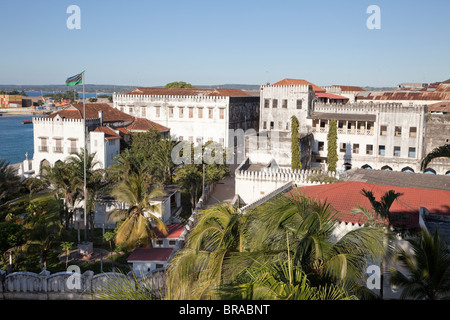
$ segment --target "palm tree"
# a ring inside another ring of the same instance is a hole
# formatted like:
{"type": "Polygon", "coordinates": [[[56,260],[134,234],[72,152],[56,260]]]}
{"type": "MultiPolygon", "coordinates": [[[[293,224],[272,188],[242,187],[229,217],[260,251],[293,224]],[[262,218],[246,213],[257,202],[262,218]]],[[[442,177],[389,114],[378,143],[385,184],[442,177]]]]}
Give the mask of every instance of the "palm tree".
{"type": "Polygon", "coordinates": [[[66,268],[67,270],[69,257],[70,253],[71,248],[72,250],[73,243],[65,241],[61,243],[61,247],[64,251],[66,255],[66,268]]]}
{"type": "Polygon", "coordinates": [[[246,236],[245,231],[246,217],[241,214],[233,207],[228,204],[220,204],[203,210],[188,238],[184,248],[175,255],[168,270],[168,288],[170,299],[204,299],[217,298],[217,289],[232,277],[233,272],[238,266],[232,262],[234,256],[245,251],[246,236]]]}
{"type": "Polygon", "coordinates": [[[399,197],[403,195],[402,193],[398,193],[393,190],[389,190],[381,197],[380,201],[377,201],[372,191],[362,189],[361,194],[365,196],[370,202],[373,211],[371,211],[361,206],[357,206],[352,212],[354,214],[363,214],[361,215],[367,219],[363,224],[367,227],[378,227],[383,229],[385,233],[383,237],[385,244],[385,251],[387,255],[380,260],[380,267],[381,271],[380,278],[380,290],[379,295],[382,300],[384,291],[384,267],[385,263],[384,261],[392,252],[392,247],[390,243],[392,239],[392,235],[385,224],[387,221],[388,227],[392,227],[394,218],[391,214],[390,209],[392,205],[399,197]]]}
{"type": "Polygon", "coordinates": [[[125,221],[121,224],[116,233],[115,240],[116,244],[126,243],[128,247],[147,246],[151,247],[151,240],[156,237],[152,224],[152,221],[157,228],[165,234],[167,234],[167,228],[163,222],[152,212],[159,210],[159,205],[151,205],[150,201],[154,198],[165,194],[159,186],[153,187],[149,187],[144,174],[137,174],[133,173],[117,184],[112,193],[114,197],[118,200],[128,205],[128,209],[121,210],[117,209],[110,214],[110,218],[125,217],[125,221]]]}
{"type": "Polygon", "coordinates": [[[22,246],[22,250],[28,253],[39,253],[42,266],[45,269],[47,265],[47,260],[48,254],[55,243],[55,242],[59,240],[61,235],[62,227],[60,223],[56,212],[47,212],[44,206],[37,204],[31,203],[27,209],[30,214],[27,217],[25,224],[27,242],[22,246]]]}
{"type": "Polygon", "coordinates": [[[441,238],[436,229],[433,235],[429,234],[426,229],[422,229],[420,238],[407,239],[411,246],[412,254],[403,249],[399,249],[399,254],[397,258],[401,266],[405,268],[405,273],[393,268],[389,269],[392,275],[390,283],[401,286],[403,290],[401,296],[402,299],[408,298],[421,300],[425,299],[429,300],[446,299],[450,299],[450,256],[447,243],[441,238]]]}
{"type": "Polygon", "coordinates": [[[64,200],[63,208],[60,208],[61,218],[63,224],[66,228],[69,226],[69,222],[73,215],[75,203],[76,199],[80,196],[80,189],[77,187],[79,179],[75,174],[75,172],[67,161],[57,161],[53,167],[44,166],[41,170],[41,179],[43,179],[44,183],[54,188],[55,198],[64,200]]]}
{"type": "Polygon", "coordinates": [[[288,260],[303,271],[313,287],[336,285],[356,292],[364,271],[367,257],[374,259],[383,253],[382,229],[376,228],[362,228],[349,232],[338,240],[333,233],[337,226],[334,216],[334,211],[329,204],[323,204],[301,195],[294,194],[289,196],[282,195],[260,206],[244,216],[231,206],[221,205],[206,209],[198,219],[187,240],[185,248],[177,252],[169,266],[168,277],[169,299],[208,299],[220,297],[220,289],[232,283],[236,285],[248,276],[247,271],[262,265],[279,265],[279,261],[288,260]]]}
{"type": "Polygon", "coordinates": [[[181,185],[184,191],[188,193],[190,197],[190,201],[192,208],[194,208],[202,188],[202,171],[194,164],[186,164],[181,168],[179,168],[176,172],[175,178],[175,182],[181,185]]]}
{"type": "Polygon", "coordinates": [[[421,170],[424,171],[428,166],[428,165],[433,159],[443,157],[450,158],[450,144],[446,144],[446,145],[441,146],[434,149],[429,153],[425,156],[421,163],[421,170]]]}
{"type": "MultiPolygon", "coordinates": [[[[76,153],[66,160],[74,180],[72,180],[72,188],[77,190],[77,200],[80,201],[85,200],[84,188],[86,187],[86,211],[87,215],[92,218],[95,210],[95,204],[97,197],[110,182],[104,178],[105,170],[95,167],[100,163],[95,160],[95,153],[91,154],[87,153],[85,158],[85,149],[81,149],[80,152],[76,153]],[[86,179],[84,182],[84,174],[86,174],[86,179]],[[86,159],[86,165],[84,164],[86,159]],[[84,184],[86,180],[86,186],[84,184]]],[[[89,218],[85,227],[85,232],[88,229],[93,231],[92,219],[89,218]]],[[[84,236],[88,236],[86,232],[84,236]]]]}
{"type": "Polygon", "coordinates": [[[285,260],[278,263],[265,264],[254,266],[246,270],[246,281],[226,286],[221,289],[224,299],[261,300],[357,300],[357,297],[348,293],[344,288],[334,284],[330,284],[316,287],[312,286],[301,266],[294,264],[290,260],[285,260]]]}
{"type": "Polygon", "coordinates": [[[369,190],[361,189],[361,194],[365,196],[369,201],[372,207],[373,211],[375,215],[374,219],[381,219],[388,222],[391,226],[393,221],[393,217],[391,216],[390,209],[395,200],[404,194],[398,193],[393,190],[388,191],[381,197],[380,201],[377,201],[372,191],[367,191],[369,190]]]}
{"type": "Polygon", "coordinates": [[[10,167],[8,162],[5,160],[0,158],[0,201],[2,201],[2,199],[6,198],[7,194],[15,189],[18,185],[20,181],[20,178],[15,174],[14,170],[10,167]]]}
{"type": "Polygon", "coordinates": [[[383,240],[383,230],[377,227],[361,228],[348,232],[340,238],[334,234],[338,225],[336,219],[336,212],[328,203],[317,201],[299,193],[293,193],[288,196],[282,195],[262,205],[253,213],[251,229],[251,247],[266,252],[265,257],[277,261],[287,250],[286,236],[290,239],[290,246],[293,256],[293,261],[301,266],[314,286],[332,283],[352,286],[359,289],[358,284],[363,275],[368,259],[375,259],[384,253],[383,240]]]}
{"type": "Polygon", "coordinates": [[[160,139],[158,143],[158,147],[155,151],[153,159],[155,166],[155,175],[158,176],[159,180],[165,183],[172,183],[172,178],[175,165],[172,160],[172,151],[175,145],[176,145],[176,141],[171,138],[173,137],[168,137],[168,139],[160,139]]]}

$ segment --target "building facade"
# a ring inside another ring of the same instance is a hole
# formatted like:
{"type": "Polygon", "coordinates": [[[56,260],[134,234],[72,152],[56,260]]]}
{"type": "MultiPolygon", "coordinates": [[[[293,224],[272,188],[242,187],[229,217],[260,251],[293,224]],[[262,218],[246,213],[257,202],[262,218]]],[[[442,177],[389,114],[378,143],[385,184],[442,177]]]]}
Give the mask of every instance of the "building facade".
{"type": "Polygon", "coordinates": [[[114,163],[114,159],[120,152],[120,140],[133,132],[138,132],[153,127],[165,134],[169,129],[144,119],[139,119],[119,111],[106,104],[93,104],[85,104],[86,118],[86,126],[83,119],[83,106],[76,104],[61,110],[52,113],[45,117],[33,117],[34,143],[34,154],[32,160],[26,160],[24,174],[38,174],[43,166],[53,166],[58,161],[63,161],[86,147],[89,153],[95,153],[95,161],[98,162],[97,168],[106,168],[114,163]],[[138,124],[133,126],[134,122],[138,124]]]}
{"type": "Polygon", "coordinates": [[[232,147],[234,142],[234,135],[236,130],[241,129],[245,132],[250,129],[258,131],[259,119],[259,97],[252,96],[244,91],[236,89],[171,89],[149,88],[138,88],[126,94],[113,94],[114,108],[133,116],[150,119],[170,128],[171,135],[180,141],[188,141],[198,145],[208,141],[220,142],[224,147],[232,147]]]}
{"type": "Polygon", "coordinates": [[[0,108],[21,108],[22,106],[22,102],[23,96],[21,95],[14,95],[2,94],[4,95],[0,95],[0,108]]]}
{"type": "MultiPolygon", "coordinates": [[[[365,101],[359,102],[362,88],[337,86],[327,87],[327,91],[304,80],[285,79],[272,85],[261,86],[260,115],[260,133],[266,131],[268,136],[284,137],[279,139],[278,145],[269,148],[269,152],[280,166],[289,166],[291,162],[290,141],[291,117],[295,115],[299,119],[301,135],[313,134],[311,167],[326,169],[327,151],[327,137],[330,120],[337,120],[338,161],[337,168],[340,172],[353,168],[361,168],[415,172],[419,172],[421,159],[429,152],[427,145],[427,124],[429,120],[427,104],[388,103],[382,100],[375,102],[365,101]],[[340,97],[337,93],[346,95],[340,97]]],[[[424,173],[446,174],[450,169],[446,161],[434,161],[424,173]]],[[[259,151],[254,151],[252,155],[255,159],[259,151]]],[[[442,91],[443,83],[438,86],[442,91]]],[[[443,131],[441,135],[447,135],[443,131]]]]}

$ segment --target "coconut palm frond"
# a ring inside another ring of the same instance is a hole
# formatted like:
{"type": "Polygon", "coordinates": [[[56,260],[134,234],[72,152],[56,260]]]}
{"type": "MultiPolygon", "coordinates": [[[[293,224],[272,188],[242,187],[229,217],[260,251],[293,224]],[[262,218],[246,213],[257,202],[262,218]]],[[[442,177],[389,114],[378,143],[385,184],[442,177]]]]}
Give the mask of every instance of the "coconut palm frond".
{"type": "Polygon", "coordinates": [[[431,161],[437,158],[446,157],[446,158],[450,158],[450,144],[448,144],[441,146],[437,147],[425,156],[421,163],[421,170],[424,171],[428,166],[431,161]]]}

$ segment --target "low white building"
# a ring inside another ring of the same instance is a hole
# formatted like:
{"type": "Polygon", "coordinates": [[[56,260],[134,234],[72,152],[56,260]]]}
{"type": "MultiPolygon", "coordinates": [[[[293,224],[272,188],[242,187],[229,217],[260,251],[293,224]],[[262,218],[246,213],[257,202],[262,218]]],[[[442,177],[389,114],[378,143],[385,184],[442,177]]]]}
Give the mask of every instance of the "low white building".
{"type": "Polygon", "coordinates": [[[154,127],[164,135],[168,134],[170,129],[148,120],[136,118],[113,108],[109,104],[87,103],[85,107],[86,114],[85,127],[83,117],[83,104],[74,104],[61,110],[56,111],[45,117],[33,117],[34,153],[32,160],[25,160],[21,175],[38,175],[43,166],[53,166],[56,162],[65,160],[86,146],[89,153],[95,153],[95,159],[98,163],[98,168],[106,168],[113,164],[113,158],[120,153],[120,142],[122,137],[129,135],[133,132],[142,132],[154,127]]]}
{"type": "Polygon", "coordinates": [[[174,252],[174,248],[136,248],[130,255],[127,259],[128,263],[132,264],[133,271],[139,276],[152,272],[156,270],[163,269],[166,267],[174,252]]]}

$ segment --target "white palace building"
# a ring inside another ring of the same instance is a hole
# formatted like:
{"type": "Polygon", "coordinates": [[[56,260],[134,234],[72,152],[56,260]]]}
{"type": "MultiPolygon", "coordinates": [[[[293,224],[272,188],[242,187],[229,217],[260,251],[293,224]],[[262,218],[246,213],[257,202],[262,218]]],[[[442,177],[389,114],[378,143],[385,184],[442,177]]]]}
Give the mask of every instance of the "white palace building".
{"type": "MultiPolygon", "coordinates": [[[[331,120],[337,120],[338,154],[337,168],[339,172],[354,168],[361,168],[413,172],[420,172],[420,161],[430,150],[429,140],[432,138],[441,144],[448,143],[449,127],[444,126],[438,137],[434,137],[428,127],[432,117],[425,102],[415,103],[411,99],[407,105],[401,102],[378,100],[378,101],[359,99],[361,88],[352,87],[342,95],[335,94],[343,92],[339,87],[329,87],[329,92],[305,80],[285,79],[271,85],[263,85],[260,89],[260,135],[272,136],[275,132],[280,137],[284,136],[289,138],[279,140],[280,145],[271,147],[273,157],[279,166],[289,166],[291,162],[290,155],[290,132],[291,116],[296,115],[300,124],[301,136],[312,135],[312,142],[309,150],[311,157],[311,166],[326,169],[328,128],[331,120]]],[[[426,168],[425,173],[450,175],[450,162],[436,160],[431,163],[429,168],[426,168]]],[[[249,157],[258,160],[257,152],[249,157]]]]}
{"type": "Polygon", "coordinates": [[[208,141],[220,142],[224,147],[233,147],[235,132],[240,129],[245,132],[250,129],[258,131],[259,119],[259,98],[239,89],[208,89],[186,88],[179,89],[175,88],[137,88],[133,91],[123,94],[113,94],[114,108],[135,117],[147,118],[169,128],[172,135],[179,141],[188,141],[198,145],[208,141]]]}

